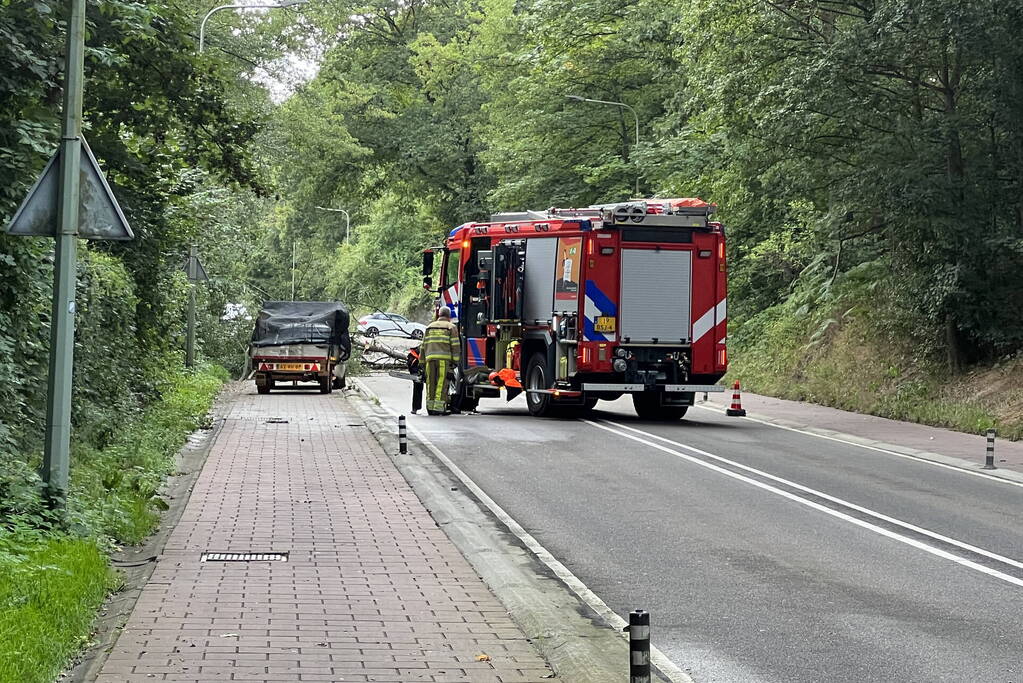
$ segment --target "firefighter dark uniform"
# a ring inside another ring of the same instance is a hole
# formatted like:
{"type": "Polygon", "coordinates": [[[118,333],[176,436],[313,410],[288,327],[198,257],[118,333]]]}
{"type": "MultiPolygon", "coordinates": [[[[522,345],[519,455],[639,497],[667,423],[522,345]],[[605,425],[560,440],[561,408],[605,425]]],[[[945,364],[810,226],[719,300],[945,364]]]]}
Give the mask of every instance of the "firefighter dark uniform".
{"type": "Polygon", "coordinates": [[[457,326],[450,321],[450,310],[446,307],[441,307],[438,320],[427,326],[420,349],[422,361],[425,365],[425,387],[427,395],[427,412],[432,415],[444,414],[448,409],[449,392],[448,388],[449,382],[448,377],[460,360],[460,338],[457,326]]]}
{"type": "Polygon", "coordinates": [[[412,406],[411,413],[415,414],[423,407],[423,394],[424,390],[423,377],[423,368],[420,359],[420,350],[416,348],[410,350],[407,355],[406,359],[408,371],[412,378],[413,385],[412,396],[412,406]]]}

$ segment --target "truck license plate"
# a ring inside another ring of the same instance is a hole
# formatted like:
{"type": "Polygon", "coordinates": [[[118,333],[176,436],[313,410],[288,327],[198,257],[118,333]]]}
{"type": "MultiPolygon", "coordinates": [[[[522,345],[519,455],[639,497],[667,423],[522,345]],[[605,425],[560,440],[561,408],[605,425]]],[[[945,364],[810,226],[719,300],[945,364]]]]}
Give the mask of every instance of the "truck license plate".
{"type": "Polygon", "coordinates": [[[287,371],[299,371],[304,370],[304,365],[297,363],[285,363],[281,364],[277,364],[277,369],[287,371]]]}
{"type": "Polygon", "coordinates": [[[616,319],[612,316],[601,316],[596,318],[594,328],[595,332],[605,333],[606,332],[615,332],[616,319]]]}

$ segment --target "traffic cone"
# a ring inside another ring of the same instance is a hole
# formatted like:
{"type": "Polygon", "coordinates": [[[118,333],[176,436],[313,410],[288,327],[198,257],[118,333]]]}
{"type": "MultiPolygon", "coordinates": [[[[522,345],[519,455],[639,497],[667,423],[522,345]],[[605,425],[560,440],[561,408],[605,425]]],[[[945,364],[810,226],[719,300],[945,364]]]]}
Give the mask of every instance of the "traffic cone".
{"type": "Polygon", "coordinates": [[[746,411],[741,407],[740,388],[740,384],[738,380],[736,380],[733,385],[733,394],[731,407],[726,410],[726,416],[746,416],[746,411]]]}

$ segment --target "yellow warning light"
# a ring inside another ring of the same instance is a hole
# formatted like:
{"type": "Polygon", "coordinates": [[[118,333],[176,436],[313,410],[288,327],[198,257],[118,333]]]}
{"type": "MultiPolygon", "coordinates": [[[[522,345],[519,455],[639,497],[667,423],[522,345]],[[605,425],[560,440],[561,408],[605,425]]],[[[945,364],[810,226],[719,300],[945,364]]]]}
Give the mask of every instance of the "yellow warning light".
{"type": "Polygon", "coordinates": [[[463,240],[462,245],[462,249],[468,249],[470,245],[470,241],[468,240],[463,240]]]}

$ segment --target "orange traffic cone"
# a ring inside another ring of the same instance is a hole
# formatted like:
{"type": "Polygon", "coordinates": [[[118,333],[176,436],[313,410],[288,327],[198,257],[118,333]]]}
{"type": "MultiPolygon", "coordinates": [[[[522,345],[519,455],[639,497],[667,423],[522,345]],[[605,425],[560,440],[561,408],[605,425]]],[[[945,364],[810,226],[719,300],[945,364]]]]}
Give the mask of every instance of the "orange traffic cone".
{"type": "Polygon", "coordinates": [[[740,388],[740,384],[738,380],[736,380],[733,385],[733,394],[731,407],[726,410],[726,416],[746,416],[746,411],[741,407],[740,388]]]}

